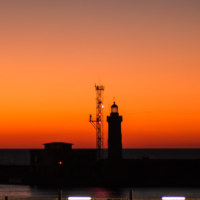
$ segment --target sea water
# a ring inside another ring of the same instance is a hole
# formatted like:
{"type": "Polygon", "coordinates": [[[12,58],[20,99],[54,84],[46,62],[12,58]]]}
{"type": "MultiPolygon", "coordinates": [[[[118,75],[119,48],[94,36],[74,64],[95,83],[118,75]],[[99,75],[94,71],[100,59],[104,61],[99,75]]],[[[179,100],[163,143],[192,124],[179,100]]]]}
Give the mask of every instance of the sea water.
{"type": "Polygon", "coordinates": [[[5,196],[22,198],[27,197],[34,198],[38,197],[43,198],[58,198],[58,192],[61,188],[63,198],[66,198],[70,196],[88,197],[97,198],[129,198],[129,194],[130,190],[133,190],[133,198],[141,198],[146,199],[151,198],[160,198],[164,196],[183,196],[187,198],[200,198],[200,188],[145,188],[123,187],[118,188],[90,187],[60,187],[62,188],[54,187],[44,187],[24,185],[0,185],[0,197],[5,197],[5,196]]]}

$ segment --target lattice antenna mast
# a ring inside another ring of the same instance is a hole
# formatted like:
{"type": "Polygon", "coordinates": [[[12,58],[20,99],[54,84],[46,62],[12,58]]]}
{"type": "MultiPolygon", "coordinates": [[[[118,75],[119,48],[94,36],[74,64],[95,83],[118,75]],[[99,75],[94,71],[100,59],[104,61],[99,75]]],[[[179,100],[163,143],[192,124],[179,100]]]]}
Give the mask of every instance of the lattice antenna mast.
{"type": "Polygon", "coordinates": [[[90,115],[90,117],[89,121],[93,126],[96,130],[96,141],[97,155],[98,159],[101,159],[101,150],[103,147],[103,124],[104,126],[103,119],[103,107],[104,109],[103,100],[103,92],[105,87],[103,85],[99,86],[95,85],[96,95],[96,119],[94,120],[92,120],[92,115],[90,115]]]}

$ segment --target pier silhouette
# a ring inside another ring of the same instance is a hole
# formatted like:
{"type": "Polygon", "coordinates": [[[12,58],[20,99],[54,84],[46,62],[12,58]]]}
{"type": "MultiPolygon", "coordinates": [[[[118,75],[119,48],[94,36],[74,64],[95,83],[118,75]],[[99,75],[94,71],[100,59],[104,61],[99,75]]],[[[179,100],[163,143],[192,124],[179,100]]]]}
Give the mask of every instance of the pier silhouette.
{"type": "Polygon", "coordinates": [[[111,107],[111,115],[107,117],[108,127],[108,158],[101,158],[99,161],[97,154],[97,149],[72,149],[73,143],[58,142],[46,143],[44,145],[44,149],[30,149],[30,165],[0,165],[0,183],[48,185],[67,185],[71,186],[75,185],[84,186],[143,186],[147,187],[164,186],[168,187],[173,186],[200,186],[200,174],[199,170],[200,166],[200,159],[150,159],[149,157],[145,157],[142,159],[124,159],[122,156],[122,137],[121,128],[122,116],[119,115],[118,110],[118,106],[114,103],[111,107]]]}

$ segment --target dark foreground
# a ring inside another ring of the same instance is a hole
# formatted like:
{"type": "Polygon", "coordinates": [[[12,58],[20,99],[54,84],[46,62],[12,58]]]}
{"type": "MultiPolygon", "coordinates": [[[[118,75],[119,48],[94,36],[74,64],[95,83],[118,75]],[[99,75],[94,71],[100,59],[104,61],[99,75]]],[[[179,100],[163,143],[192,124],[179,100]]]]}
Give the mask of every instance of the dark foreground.
{"type": "Polygon", "coordinates": [[[62,168],[55,166],[56,171],[57,169],[57,174],[52,176],[47,176],[44,171],[39,175],[35,176],[31,171],[31,166],[1,165],[0,168],[0,183],[7,184],[19,184],[42,185],[48,185],[91,186],[122,186],[145,187],[183,187],[200,186],[200,159],[184,160],[179,159],[175,160],[164,160],[138,159],[116,161],[112,160],[103,159],[93,166],[89,168],[86,166],[79,166],[75,169],[63,166],[62,168]]]}

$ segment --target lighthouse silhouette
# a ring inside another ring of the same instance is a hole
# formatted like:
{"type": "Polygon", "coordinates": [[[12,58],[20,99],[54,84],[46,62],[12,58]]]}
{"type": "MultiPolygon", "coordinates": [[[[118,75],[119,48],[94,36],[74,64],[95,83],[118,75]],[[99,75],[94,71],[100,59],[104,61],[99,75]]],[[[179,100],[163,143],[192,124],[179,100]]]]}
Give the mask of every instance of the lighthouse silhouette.
{"type": "Polygon", "coordinates": [[[107,116],[108,128],[108,159],[117,160],[122,159],[122,139],[121,128],[122,116],[119,116],[118,110],[118,106],[114,103],[111,107],[111,111],[110,116],[107,116]]]}

